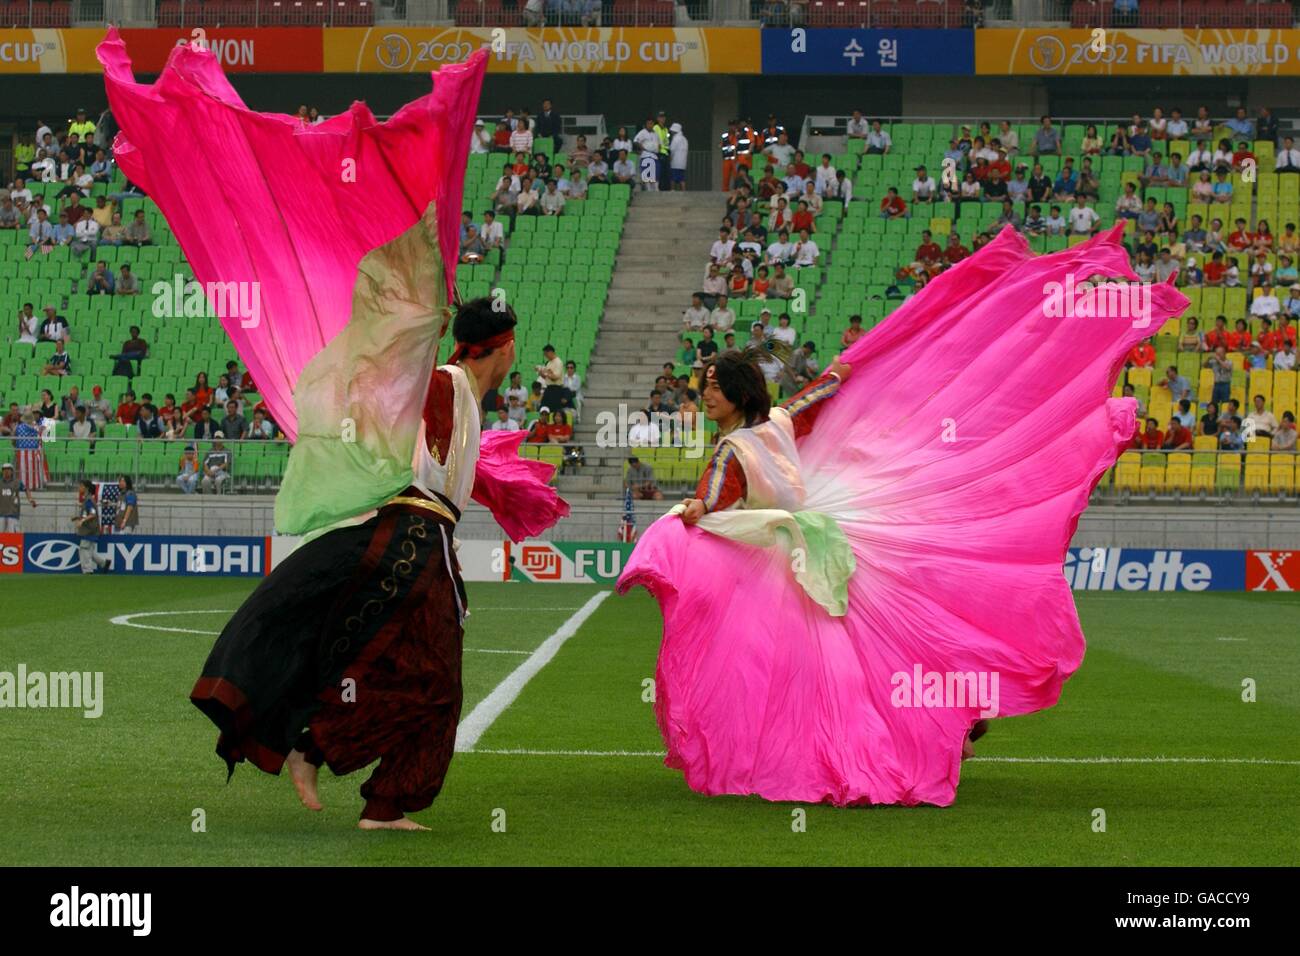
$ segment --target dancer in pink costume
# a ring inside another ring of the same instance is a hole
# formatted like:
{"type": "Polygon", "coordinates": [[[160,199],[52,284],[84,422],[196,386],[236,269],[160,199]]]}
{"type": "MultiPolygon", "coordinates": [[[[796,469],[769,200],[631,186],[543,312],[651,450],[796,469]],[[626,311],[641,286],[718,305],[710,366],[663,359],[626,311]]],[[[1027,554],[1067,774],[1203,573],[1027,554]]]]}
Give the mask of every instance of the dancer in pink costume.
{"type": "Polygon", "coordinates": [[[656,682],[656,712],[670,767],[682,770],[690,788],[706,794],[755,794],[771,800],[947,806],[954,801],[967,737],[980,718],[1024,714],[1052,706],[1084,655],[1084,638],[1062,568],[1067,548],[1091,491],[1134,435],[1136,402],[1109,397],[1128,350],[1189,304],[1171,284],[1154,285],[1137,313],[1096,290],[1062,305],[1054,284],[1101,275],[1135,280],[1117,228],[1052,255],[1036,256],[1010,227],[982,250],[939,277],[840,357],[851,376],[821,383],[815,425],[800,430],[797,416],[771,414],[795,425],[790,445],[744,436],[757,421],[723,439],[697,494],[646,529],[619,581],[620,593],[642,584],[657,598],[664,619],[656,682]],[[723,455],[743,472],[745,493],[732,507],[708,511],[723,455]],[[957,689],[949,675],[962,675],[995,692],[992,700],[921,693],[936,680],[957,689]]]}

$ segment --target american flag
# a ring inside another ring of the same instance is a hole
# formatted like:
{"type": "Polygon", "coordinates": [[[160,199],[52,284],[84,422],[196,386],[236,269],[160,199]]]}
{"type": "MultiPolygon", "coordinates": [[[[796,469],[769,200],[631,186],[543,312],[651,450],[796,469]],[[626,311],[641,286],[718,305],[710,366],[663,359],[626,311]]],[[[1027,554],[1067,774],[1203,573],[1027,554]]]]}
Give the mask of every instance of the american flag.
{"type": "Polygon", "coordinates": [[[35,491],[43,488],[49,475],[42,445],[41,432],[35,425],[22,422],[15,428],[15,453],[19,478],[28,490],[35,491]]]}
{"type": "Polygon", "coordinates": [[[625,543],[631,543],[635,541],[637,536],[636,521],[631,485],[630,484],[625,488],[624,505],[624,511],[618,534],[618,540],[625,543]]]}
{"type": "Polygon", "coordinates": [[[110,481],[95,481],[95,487],[99,510],[100,524],[102,529],[111,531],[115,523],[118,503],[120,499],[120,489],[116,480],[110,481]]]}

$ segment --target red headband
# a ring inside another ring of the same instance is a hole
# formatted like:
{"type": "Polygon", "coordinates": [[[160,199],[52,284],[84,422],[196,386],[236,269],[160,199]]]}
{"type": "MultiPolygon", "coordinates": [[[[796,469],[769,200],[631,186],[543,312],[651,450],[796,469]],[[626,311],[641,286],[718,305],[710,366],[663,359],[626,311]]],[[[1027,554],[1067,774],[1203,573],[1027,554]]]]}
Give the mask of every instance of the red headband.
{"type": "Polygon", "coordinates": [[[470,344],[459,343],[448,359],[448,364],[455,364],[464,359],[479,359],[492,350],[501,347],[515,339],[512,328],[479,342],[470,344]]]}

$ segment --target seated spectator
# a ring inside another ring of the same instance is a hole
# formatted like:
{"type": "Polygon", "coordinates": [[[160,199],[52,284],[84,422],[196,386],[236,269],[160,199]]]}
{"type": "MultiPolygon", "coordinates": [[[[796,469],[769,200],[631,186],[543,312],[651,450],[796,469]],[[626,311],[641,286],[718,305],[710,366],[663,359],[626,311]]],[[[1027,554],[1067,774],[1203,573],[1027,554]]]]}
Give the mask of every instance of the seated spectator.
{"type": "Polygon", "coordinates": [[[970,251],[964,246],[961,243],[959,235],[955,229],[949,235],[947,246],[945,248],[943,254],[944,261],[950,266],[962,261],[970,255],[970,251]]]}
{"type": "Polygon", "coordinates": [[[162,428],[161,423],[150,404],[142,404],[136,420],[137,436],[143,439],[162,438],[162,428]]]}
{"type": "Polygon", "coordinates": [[[1163,445],[1165,438],[1164,433],[1158,429],[1158,421],[1154,418],[1147,418],[1145,429],[1136,435],[1134,441],[1135,447],[1148,450],[1159,450],[1163,445]]]}
{"type": "Polygon", "coordinates": [[[99,245],[120,246],[124,243],[126,236],[126,229],[121,220],[121,213],[113,212],[110,218],[110,224],[102,228],[98,241],[99,245]]]}
{"type": "Polygon", "coordinates": [[[1193,446],[1193,436],[1190,430],[1181,422],[1177,416],[1171,416],[1167,430],[1159,447],[1163,450],[1169,451],[1180,450],[1190,450],[1193,446]]]}
{"type": "Polygon", "coordinates": [[[124,264],[120,267],[115,290],[117,295],[139,295],[142,291],[138,280],[132,271],[130,265],[124,264]]]}
{"type": "Polygon", "coordinates": [[[240,414],[238,401],[229,400],[225,402],[225,416],[218,426],[221,432],[228,438],[232,440],[242,440],[247,436],[248,426],[246,419],[240,414]]]}
{"type": "Polygon", "coordinates": [[[1234,326],[1234,330],[1228,333],[1228,350],[1235,352],[1245,351],[1252,345],[1252,336],[1247,323],[1244,319],[1236,319],[1234,326]]]}
{"type": "Polygon", "coordinates": [[[1230,451],[1240,451],[1244,449],[1244,442],[1240,433],[1241,423],[1239,419],[1230,417],[1219,418],[1219,449],[1230,451]]]}
{"type": "Polygon", "coordinates": [[[1212,188],[1212,199],[1215,204],[1226,204],[1231,203],[1233,196],[1233,184],[1228,178],[1228,171],[1226,167],[1220,167],[1215,170],[1215,178],[1212,188]]]}
{"type": "Polygon", "coordinates": [[[1040,205],[1036,204],[1032,204],[1029,209],[1029,213],[1026,217],[1023,226],[1025,233],[1029,235],[1036,236],[1045,235],[1047,231],[1047,221],[1042,215],[1042,210],[1040,205]]]}
{"type": "Polygon", "coordinates": [[[805,229],[800,232],[800,239],[795,245],[794,254],[794,268],[817,268],[820,253],[818,245],[809,236],[809,230],[805,229]]]}
{"type": "Polygon", "coordinates": [[[187,445],[180,459],[178,468],[177,483],[183,494],[192,494],[196,492],[199,482],[201,469],[198,461],[196,447],[192,445],[187,445]]]}
{"type": "Polygon", "coordinates": [[[1151,339],[1147,337],[1131,348],[1126,359],[1126,365],[1130,367],[1149,368],[1154,366],[1156,355],[1154,346],[1151,339]]]}
{"type": "Polygon", "coordinates": [[[1195,317],[1188,317],[1178,341],[1178,352],[1203,352],[1206,348],[1206,336],[1199,331],[1199,320],[1195,317]]]}
{"type": "Polygon", "coordinates": [[[1101,219],[1093,208],[1086,206],[1086,200],[1081,196],[1075,196],[1075,206],[1070,209],[1069,219],[1071,232],[1076,235],[1091,235],[1096,232],[1101,219]]]}
{"type": "Polygon", "coordinates": [[[1040,121],[1040,127],[1036,130],[1031,148],[1031,155],[1052,155],[1059,154],[1061,150],[1061,139],[1059,131],[1054,127],[1050,116],[1044,115],[1040,121]]]}
{"type": "Polygon", "coordinates": [[[92,216],[84,216],[76,222],[74,229],[74,238],[70,246],[72,255],[77,258],[88,253],[93,254],[97,247],[100,230],[98,222],[92,216]]]}
{"type": "Polygon", "coordinates": [[[1156,384],[1156,387],[1163,388],[1168,392],[1171,403],[1175,405],[1182,400],[1192,398],[1193,394],[1190,382],[1185,376],[1180,375],[1176,366],[1171,365],[1166,368],[1166,377],[1156,384]]]}
{"type": "Polygon", "coordinates": [[[1057,236],[1064,235],[1068,227],[1068,221],[1063,217],[1060,205],[1051,205],[1048,218],[1045,221],[1045,228],[1047,236],[1057,236]]]}
{"type": "Polygon", "coordinates": [[[866,330],[862,326],[863,319],[861,315],[855,314],[849,318],[849,327],[841,334],[841,346],[847,348],[855,343],[862,335],[866,334],[866,330]]]}
{"type": "Polygon", "coordinates": [[[1115,214],[1123,219],[1138,219],[1138,214],[1141,210],[1141,199],[1138,193],[1138,186],[1131,182],[1125,182],[1125,193],[1115,201],[1115,214]]]}
{"type": "Polygon", "coordinates": [[[709,325],[715,332],[726,332],[735,327],[735,313],[729,309],[728,298],[725,294],[717,297],[717,303],[710,316],[709,325]]]}
{"type": "Polygon", "coordinates": [[[637,456],[629,456],[625,479],[634,499],[641,500],[662,500],[664,496],[661,490],[657,486],[652,466],[647,463],[642,463],[637,456]]]}
{"type": "Polygon", "coordinates": [[[939,191],[939,187],[935,180],[929,174],[925,166],[921,165],[915,168],[916,177],[912,184],[912,203],[932,203],[936,201],[939,191]]]}
{"type": "Polygon", "coordinates": [[[111,295],[115,293],[116,283],[112,272],[107,269],[107,263],[101,259],[96,265],[94,270],[87,280],[87,295],[95,295],[100,294],[111,295]]]}
{"type": "Polygon", "coordinates": [[[203,493],[220,493],[229,480],[232,469],[232,456],[230,450],[226,449],[223,442],[225,435],[219,430],[212,435],[213,445],[204,457],[202,466],[203,476],[200,483],[203,493]]]}
{"type": "Polygon", "coordinates": [[[880,201],[880,217],[887,219],[899,219],[908,217],[907,203],[899,196],[897,188],[889,186],[886,197],[880,201]]]}
{"type": "Polygon", "coordinates": [[[145,214],[143,210],[136,210],[131,223],[126,227],[122,244],[140,247],[152,244],[151,233],[145,219],[145,214]]]}
{"type": "Polygon", "coordinates": [[[72,365],[70,357],[67,353],[65,343],[62,339],[56,342],[55,351],[46,361],[41,374],[47,376],[65,376],[72,373],[72,365]]]}
{"type": "Polygon", "coordinates": [[[788,299],[792,296],[794,288],[794,280],[786,274],[785,267],[782,262],[778,262],[773,266],[774,272],[768,287],[767,298],[772,299],[788,299]]]}
{"type": "Polygon", "coordinates": [[[1271,450],[1277,452],[1295,452],[1297,447],[1297,431],[1295,415],[1290,411],[1285,411],[1277,429],[1272,437],[1271,450]]]}

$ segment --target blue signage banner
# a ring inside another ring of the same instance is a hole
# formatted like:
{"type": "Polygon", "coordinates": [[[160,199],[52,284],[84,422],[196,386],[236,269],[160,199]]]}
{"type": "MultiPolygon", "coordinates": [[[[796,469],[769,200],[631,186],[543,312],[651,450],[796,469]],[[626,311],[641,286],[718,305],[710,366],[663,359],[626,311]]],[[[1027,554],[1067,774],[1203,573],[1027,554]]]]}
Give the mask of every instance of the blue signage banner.
{"type": "Polygon", "coordinates": [[[1110,548],[1069,548],[1064,568],[1064,574],[1074,590],[1130,591],[1241,591],[1245,589],[1246,573],[1245,552],[1230,550],[1181,550],[1110,548]]]}
{"type": "MultiPolygon", "coordinates": [[[[128,574],[262,577],[266,572],[268,547],[266,537],[194,537],[121,534],[100,536],[94,539],[97,553],[108,560],[111,572],[128,574]]],[[[24,573],[79,573],[79,552],[80,537],[64,534],[24,534],[24,560],[22,569],[24,573]]]]}
{"type": "Polygon", "coordinates": [[[935,29],[794,29],[765,29],[761,31],[763,74],[973,75],[975,66],[974,31],[935,29]]]}

